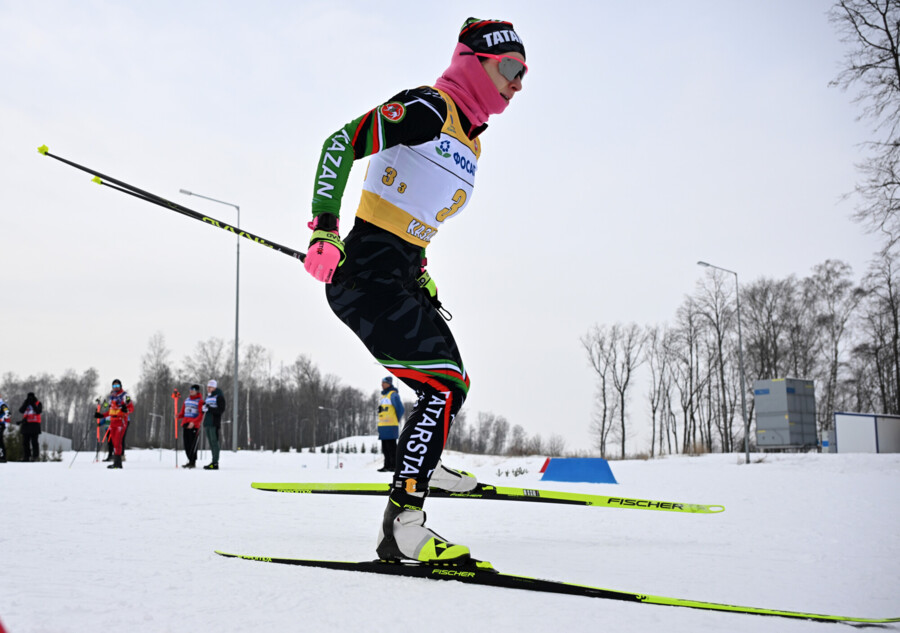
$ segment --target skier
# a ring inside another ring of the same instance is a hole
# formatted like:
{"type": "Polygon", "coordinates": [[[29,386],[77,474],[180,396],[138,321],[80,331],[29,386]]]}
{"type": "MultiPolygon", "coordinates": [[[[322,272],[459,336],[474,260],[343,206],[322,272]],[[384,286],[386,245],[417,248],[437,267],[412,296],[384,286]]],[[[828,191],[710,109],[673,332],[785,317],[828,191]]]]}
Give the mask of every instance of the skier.
{"type": "Polygon", "coordinates": [[[190,393],[186,398],[176,419],[181,421],[183,434],[184,449],[189,462],[182,467],[191,469],[196,467],[199,429],[203,420],[203,411],[204,401],[200,393],[200,384],[195,384],[190,387],[190,393]]]}
{"type": "Polygon", "coordinates": [[[394,472],[396,465],[397,439],[399,434],[399,422],[405,411],[397,389],[393,385],[393,376],[388,376],[383,379],[381,384],[382,388],[378,409],[378,420],[377,425],[378,435],[382,445],[382,452],[384,456],[384,465],[378,472],[394,472]]]}
{"type": "Polygon", "coordinates": [[[448,542],[425,526],[423,506],[429,486],[458,491],[471,490],[477,483],[473,476],[441,466],[440,460],[447,435],[469,389],[469,379],[452,333],[444,321],[435,283],[426,271],[425,251],[444,221],[460,214],[471,196],[481,148],[480,137],[490,115],[503,112],[520,89],[526,70],[524,45],[510,22],[469,18],[463,24],[450,66],[433,85],[404,91],[338,130],[325,141],[317,168],[312,205],[311,238],[304,268],[316,279],[326,283],[326,296],[332,311],[359,337],[373,356],[391,373],[416,392],[418,399],[400,436],[392,488],[379,531],[376,552],[380,558],[461,564],[471,559],[469,547],[448,542]],[[371,155],[354,226],[343,243],[338,229],[341,201],[353,161],[371,155]]]}
{"type": "Polygon", "coordinates": [[[32,461],[36,462],[40,460],[39,437],[41,433],[41,423],[42,405],[33,392],[29,392],[19,411],[23,416],[23,420],[19,422],[23,441],[23,461],[27,462],[32,461]]]}
{"type": "Polygon", "coordinates": [[[130,396],[123,388],[120,380],[115,378],[112,382],[112,390],[105,398],[99,410],[94,413],[99,425],[104,424],[104,419],[108,417],[109,425],[109,440],[113,445],[113,463],[106,468],[115,469],[122,469],[123,443],[124,437],[129,421],[129,416],[134,410],[134,404],[130,396]]]}
{"type": "Polygon", "coordinates": [[[6,426],[9,422],[11,418],[11,413],[8,406],[0,395],[0,463],[6,463],[7,461],[4,437],[6,426]]]}
{"type": "Polygon", "coordinates": [[[203,469],[210,470],[218,470],[218,465],[220,450],[219,438],[221,426],[221,417],[227,407],[224,393],[218,388],[216,379],[211,379],[207,386],[207,396],[202,409],[204,413],[203,426],[210,445],[213,460],[203,469]]]}

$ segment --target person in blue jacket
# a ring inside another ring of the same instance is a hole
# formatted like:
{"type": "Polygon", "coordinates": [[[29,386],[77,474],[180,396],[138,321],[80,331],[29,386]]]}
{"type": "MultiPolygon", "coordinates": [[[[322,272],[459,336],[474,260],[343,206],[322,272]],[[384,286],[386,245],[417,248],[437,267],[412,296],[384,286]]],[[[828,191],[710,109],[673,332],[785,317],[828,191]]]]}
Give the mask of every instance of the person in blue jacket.
{"type": "Polygon", "coordinates": [[[378,472],[394,472],[396,465],[397,441],[399,434],[399,425],[405,411],[397,389],[392,385],[393,377],[388,376],[383,379],[381,384],[382,388],[378,409],[378,420],[377,424],[379,440],[381,440],[382,450],[384,457],[384,465],[378,472]]]}

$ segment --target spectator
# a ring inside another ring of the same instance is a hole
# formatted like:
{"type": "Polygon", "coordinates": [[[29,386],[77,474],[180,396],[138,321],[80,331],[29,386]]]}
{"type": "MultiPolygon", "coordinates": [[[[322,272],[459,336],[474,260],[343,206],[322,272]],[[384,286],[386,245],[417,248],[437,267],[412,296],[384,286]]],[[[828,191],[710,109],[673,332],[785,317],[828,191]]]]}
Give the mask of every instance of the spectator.
{"type": "Polygon", "coordinates": [[[24,416],[22,421],[19,423],[23,440],[23,461],[39,461],[40,457],[39,440],[39,436],[41,432],[41,421],[42,405],[33,392],[29,392],[19,411],[24,416]]]}
{"type": "Polygon", "coordinates": [[[104,419],[108,418],[109,424],[108,436],[113,446],[113,463],[107,467],[113,469],[121,469],[124,446],[124,437],[129,421],[129,416],[134,410],[133,401],[123,388],[120,380],[116,379],[112,383],[112,389],[103,402],[100,409],[94,414],[98,421],[98,425],[104,423],[104,419]]]}
{"type": "Polygon", "coordinates": [[[396,465],[397,439],[399,435],[399,423],[405,411],[397,389],[392,384],[393,376],[387,376],[382,381],[381,397],[379,401],[377,426],[379,439],[381,443],[384,457],[384,466],[377,472],[394,472],[396,465]]]}
{"type": "Polygon", "coordinates": [[[226,408],[225,394],[218,388],[216,379],[211,379],[207,386],[207,397],[201,411],[205,413],[203,425],[209,443],[212,455],[212,462],[203,468],[207,470],[219,470],[220,442],[221,417],[226,408]]]}
{"type": "Polygon", "coordinates": [[[186,398],[177,417],[181,424],[183,435],[184,449],[189,462],[182,467],[191,469],[196,467],[198,436],[204,413],[203,411],[204,401],[201,396],[199,384],[195,384],[190,387],[190,393],[186,398]]]}

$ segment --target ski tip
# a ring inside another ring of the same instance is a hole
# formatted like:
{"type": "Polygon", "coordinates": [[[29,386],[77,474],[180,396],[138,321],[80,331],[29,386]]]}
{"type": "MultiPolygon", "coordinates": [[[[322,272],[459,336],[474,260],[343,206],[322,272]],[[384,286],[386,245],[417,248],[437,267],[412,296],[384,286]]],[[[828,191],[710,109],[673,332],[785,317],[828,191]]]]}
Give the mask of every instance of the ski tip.
{"type": "Polygon", "coordinates": [[[43,145],[39,147],[38,146],[37,150],[40,154],[45,155],[49,152],[49,149],[47,145],[43,145]]]}
{"type": "Polygon", "coordinates": [[[96,176],[91,181],[97,184],[102,186],[103,182],[100,177],[96,176]]]}
{"type": "Polygon", "coordinates": [[[725,507],[722,505],[710,505],[709,508],[709,513],[720,513],[725,511],[725,507]]]}

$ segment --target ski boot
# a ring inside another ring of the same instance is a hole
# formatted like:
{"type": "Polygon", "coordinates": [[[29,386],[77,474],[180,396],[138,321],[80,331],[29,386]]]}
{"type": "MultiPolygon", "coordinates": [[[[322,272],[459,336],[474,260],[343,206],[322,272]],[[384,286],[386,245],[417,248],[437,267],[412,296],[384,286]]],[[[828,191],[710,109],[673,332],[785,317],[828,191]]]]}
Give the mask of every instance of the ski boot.
{"type": "Polygon", "coordinates": [[[473,490],[477,485],[477,478],[470,473],[445,467],[440,460],[433,472],[432,476],[429,483],[430,487],[450,492],[467,492],[473,490]]]}
{"type": "Polygon", "coordinates": [[[195,461],[191,460],[183,466],[181,467],[187,469],[192,469],[196,467],[195,461]]]}
{"type": "Polygon", "coordinates": [[[209,465],[203,467],[204,470],[219,470],[218,463],[214,462],[214,463],[207,464],[209,465]]]}
{"type": "MultiPolygon", "coordinates": [[[[471,560],[470,549],[464,545],[452,544],[425,526],[426,515],[422,508],[425,494],[420,492],[407,493],[403,490],[395,489],[390,495],[379,532],[376,552],[381,560],[390,560],[406,559],[431,564],[464,565],[471,560]]],[[[414,480],[407,480],[412,483],[415,488],[414,480]]]]}
{"type": "Polygon", "coordinates": [[[113,461],[113,463],[106,467],[109,469],[122,469],[122,463],[121,456],[115,454],[113,461]]]}

